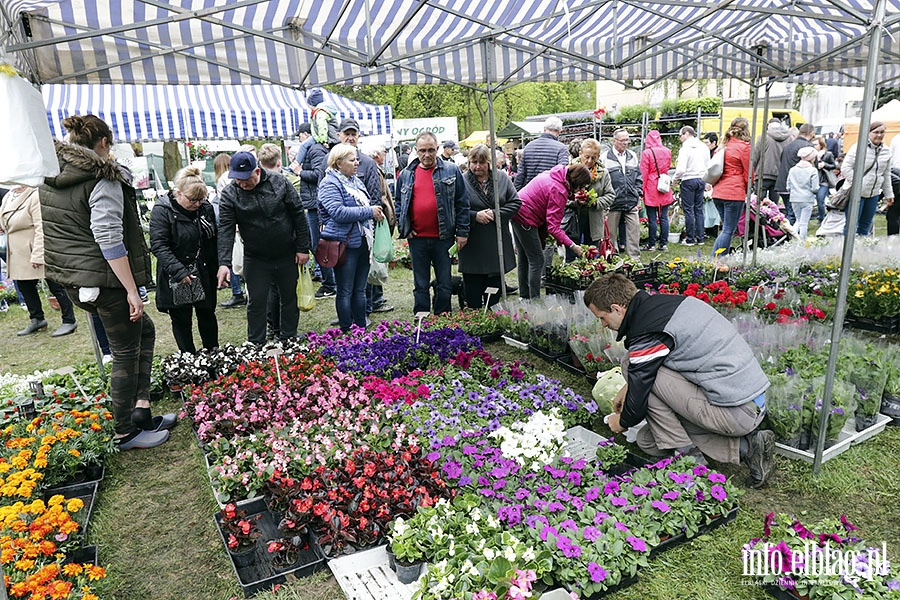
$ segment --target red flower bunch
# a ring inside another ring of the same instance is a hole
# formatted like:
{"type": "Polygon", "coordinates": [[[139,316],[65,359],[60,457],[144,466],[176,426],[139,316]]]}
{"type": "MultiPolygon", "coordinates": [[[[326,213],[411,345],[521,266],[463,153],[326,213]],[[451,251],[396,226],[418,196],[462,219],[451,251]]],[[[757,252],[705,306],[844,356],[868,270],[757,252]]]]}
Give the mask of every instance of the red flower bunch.
{"type": "Polygon", "coordinates": [[[744,290],[733,291],[730,286],[726,281],[716,281],[705,286],[695,283],[689,283],[683,292],[680,290],[680,286],[678,282],[660,286],[658,290],[660,294],[670,294],[674,295],[681,294],[688,296],[695,297],[707,303],[712,304],[739,306],[745,304],[748,298],[747,294],[744,290]]]}
{"type": "Polygon", "coordinates": [[[245,510],[237,508],[235,504],[229,502],[220,513],[221,523],[223,531],[226,535],[226,544],[231,551],[238,552],[250,548],[261,535],[256,526],[256,522],[260,517],[260,513],[248,518],[245,510]]]}
{"type": "Polygon", "coordinates": [[[377,542],[390,521],[400,515],[413,514],[418,506],[432,506],[440,497],[451,497],[453,493],[431,461],[420,455],[418,447],[412,447],[398,454],[359,449],[340,465],[331,467],[320,465],[308,476],[298,479],[287,478],[276,473],[270,481],[270,487],[283,486],[283,495],[290,498],[282,525],[282,531],[303,532],[308,525],[318,536],[318,543],[329,556],[341,555],[348,546],[365,547],[377,542]]]}

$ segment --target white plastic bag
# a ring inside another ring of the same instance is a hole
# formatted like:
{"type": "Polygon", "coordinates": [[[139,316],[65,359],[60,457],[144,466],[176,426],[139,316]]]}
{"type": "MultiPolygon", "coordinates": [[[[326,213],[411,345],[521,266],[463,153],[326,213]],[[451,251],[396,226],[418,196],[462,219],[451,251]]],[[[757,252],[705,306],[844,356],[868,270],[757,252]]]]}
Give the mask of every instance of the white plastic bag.
{"type": "Polygon", "coordinates": [[[612,405],[613,400],[622,387],[626,385],[626,381],[619,366],[598,374],[597,381],[592,390],[592,396],[598,405],[598,412],[605,414],[614,412],[612,405]]]}
{"type": "Polygon", "coordinates": [[[388,281],[388,264],[380,262],[376,260],[372,260],[370,264],[370,269],[368,277],[368,283],[372,285],[377,285],[384,286],[388,281]]]}
{"type": "Polygon", "coordinates": [[[236,234],[234,239],[232,259],[232,270],[235,274],[240,276],[243,275],[243,262],[244,249],[242,240],[239,234],[236,234]]]}
{"type": "Polygon", "coordinates": [[[33,187],[41,185],[46,177],[52,177],[61,173],[41,93],[24,79],[20,77],[10,65],[0,62],[0,98],[5,98],[0,104],[0,140],[6,140],[0,146],[0,184],[19,184],[33,187]]]}

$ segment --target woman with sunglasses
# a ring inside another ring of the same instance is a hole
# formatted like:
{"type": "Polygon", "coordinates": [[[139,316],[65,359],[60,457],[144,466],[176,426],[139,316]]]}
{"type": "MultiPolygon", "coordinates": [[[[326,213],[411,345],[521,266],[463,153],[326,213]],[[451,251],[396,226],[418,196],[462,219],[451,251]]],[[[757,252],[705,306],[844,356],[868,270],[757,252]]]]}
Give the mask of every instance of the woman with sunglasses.
{"type": "Polygon", "coordinates": [[[210,349],[218,346],[218,328],[215,312],[216,305],[217,231],[214,209],[207,199],[207,189],[199,168],[190,166],[180,170],[176,175],[173,188],[168,195],[158,199],[151,213],[150,232],[151,251],[157,258],[157,285],[156,302],[158,310],[169,314],[174,337],[180,351],[195,353],[196,349],[193,336],[192,317],[195,311],[201,340],[204,348],[210,349]],[[185,302],[173,292],[173,286],[191,286],[198,278],[202,286],[204,298],[191,302],[185,302]]]}

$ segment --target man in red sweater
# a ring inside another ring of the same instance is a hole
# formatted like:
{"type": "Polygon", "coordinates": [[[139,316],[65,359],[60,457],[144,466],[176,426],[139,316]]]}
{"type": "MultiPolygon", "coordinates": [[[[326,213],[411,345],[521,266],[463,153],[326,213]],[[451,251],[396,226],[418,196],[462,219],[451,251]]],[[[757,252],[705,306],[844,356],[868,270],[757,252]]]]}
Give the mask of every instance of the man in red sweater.
{"type": "Polygon", "coordinates": [[[400,205],[397,214],[399,238],[408,238],[414,278],[414,312],[427,312],[432,309],[436,315],[450,311],[452,295],[450,249],[454,241],[461,250],[467,242],[470,221],[468,196],[461,171],[452,161],[447,161],[438,156],[438,143],[434,133],[423,131],[417,137],[415,143],[416,158],[400,173],[398,184],[400,205]],[[429,288],[433,266],[437,283],[432,307],[429,288]]]}

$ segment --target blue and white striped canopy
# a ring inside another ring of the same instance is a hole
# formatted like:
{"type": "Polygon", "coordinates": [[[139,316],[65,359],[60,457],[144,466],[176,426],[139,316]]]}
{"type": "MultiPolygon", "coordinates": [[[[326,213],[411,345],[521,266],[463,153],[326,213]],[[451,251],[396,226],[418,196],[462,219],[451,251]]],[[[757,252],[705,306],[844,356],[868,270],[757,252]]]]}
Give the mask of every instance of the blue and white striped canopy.
{"type": "MultiPolygon", "coordinates": [[[[502,85],[528,80],[616,80],[640,88],[668,78],[775,78],[826,84],[857,84],[868,55],[868,32],[872,24],[875,0],[507,0],[488,2],[480,0],[125,0],[2,0],[13,21],[13,38],[5,43],[23,69],[41,83],[110,83],[231,85],[273,83],[296,87],[331,84],[454,82],[475,85],[487,80],[486,58],[493,59],[491,81],[502,85]]],[[[880,83],[896,83],[900,77],[900,35],[896,35],[900,21],[900,0],[876,0],[886,3],[885,37],[878,75],[880,83]]]]}
{"type": "MultiPolygon", "coordinates": [[[[109,124],[117,140],[131,142],[182,139],[241,139],[294,137],[301,123],[308,121],[310,110],[303,93],[297,90],[273,85],[176,85],[50,84],[41,86],[52,135],[62,138],[65,133],[60,121],[72,114],[95,114],[109,124]]],[[[365,104],[325,91],[326,101],[338,109],[339,118],[356,118],[363,134],[390,134],[391,107],[365,104]]]]}

